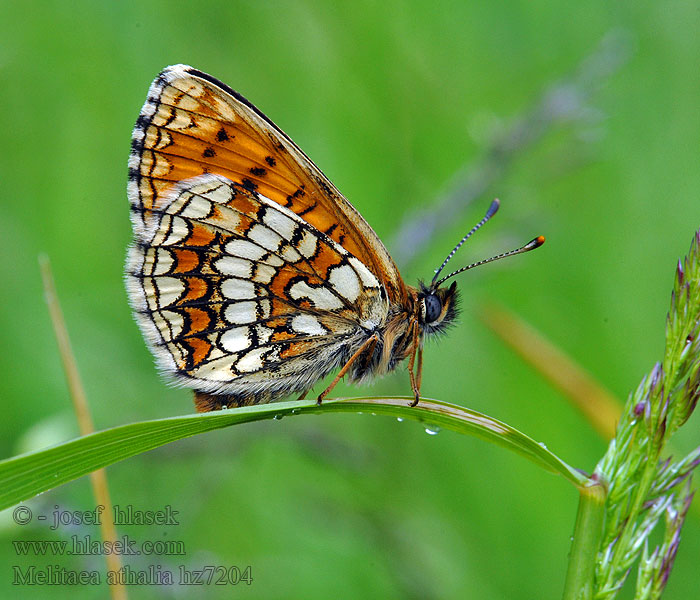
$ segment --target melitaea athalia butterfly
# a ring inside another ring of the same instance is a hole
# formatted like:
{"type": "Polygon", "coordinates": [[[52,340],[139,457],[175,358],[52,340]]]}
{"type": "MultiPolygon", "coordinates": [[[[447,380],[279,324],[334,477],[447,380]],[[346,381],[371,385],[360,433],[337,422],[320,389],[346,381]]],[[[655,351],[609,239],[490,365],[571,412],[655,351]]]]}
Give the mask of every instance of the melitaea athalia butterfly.
{"type": "Polygon", "coordinates": [[[319,403],[346,372],[355,381],[390,371],[407,358],[413,395],[418,403],[424,336],[444,330],[456,317],[457,286],[439,287],[450,277],[473,266],[533,249],[545,241],[541,236],[519,249],[467,266],[439,280],[438,274],[463,242],[495,213],[499,203],[494,200],[486,215],[449,255],[429,285],[407,286],[384,245],[359,213],[311,161],[279,128],[242,96],[208,74],[184,65],[168,66],[153,82],[133,132],[128,189],[135,238],[127,262],[127,287],[136,318],[161,370],[178,384],[195,389],[196,409],[203,411],[268,402],[307,391],[327,374],[339,370],[337,377],[319,397],[319,403]]]}

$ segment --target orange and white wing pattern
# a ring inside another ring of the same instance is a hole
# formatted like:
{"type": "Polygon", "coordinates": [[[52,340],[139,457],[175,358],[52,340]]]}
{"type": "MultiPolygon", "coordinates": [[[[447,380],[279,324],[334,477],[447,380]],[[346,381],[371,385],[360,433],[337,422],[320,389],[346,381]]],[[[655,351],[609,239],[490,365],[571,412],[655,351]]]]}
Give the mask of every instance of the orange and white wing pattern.
{"type": "Polygon", "coordinates": [[[229,396],[220,404],[237,405],[265,402],[310,388],[317,380],[338,367],[386,320],[388,309],[386,293],[379,281],[359,259],[287,208],[220,175],[206,174],[189,178],[172,186],[149,212],[130,251],[127,268],[128,289],[135,314],[161,369],[179,383],[202,392],[229,396]]]}
{"type": "Polygon", "coordinates": [[[166,68],[153,82],[133,132],[128,188],[135,239],[127,261],[127,288],[137,320],[161,369],[179,384],[194,388],[197,410],[270,402],[298,392],[307,393],[319,379],[339,368],[336,378],[318,397],[319,403],[346,373],[355,381],[391,371],[407,357],[414,405],[419,401],[423,338],[444,330],[456,318],[457,293],[455,283],[445,288],[440,285],[465,270],[542,246],[542,235],[521,248],[463,267],[439,279],[439,274],[460,246],[498,211],[498,200],[492,203],[483,219],[461,240],[439,268],[429,286],[407,287],[385,247],[364,219],[302,151],[262,113],[237,92],[207,74],[182,64],[166,68]]]}
{"type": "Polygon", "coordinates": [[[150,213],[164,203],[176,183],[203,174],[218,174],[287,208],[320,232],[324,233],[365,264],[377,277],[385,288],[391,302],[405,303],[407,292],[397,268],[383,244],[363,218],[303,152],[261,112],[241,95],[209,75],[186,65],[176,65],[167,68],[154,80],[134,130],[129,168],[129,194],[133,211],[132,218],[136,234],[146,229],[152,218],[150,213]]]}

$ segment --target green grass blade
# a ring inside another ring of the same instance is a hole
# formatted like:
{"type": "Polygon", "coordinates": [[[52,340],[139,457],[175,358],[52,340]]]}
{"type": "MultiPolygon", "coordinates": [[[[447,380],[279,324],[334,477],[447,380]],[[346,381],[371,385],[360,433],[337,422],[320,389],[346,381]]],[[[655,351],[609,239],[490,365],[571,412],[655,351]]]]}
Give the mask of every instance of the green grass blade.
{"type": "Polygon", "coordinates": [[[202,414],[189,415],[134,423],[101,431],[45,449],[0,461],[0,510],[98,469],[177,440],[216,429],[242,423],[294,415],[340,412],[368,412],[419,421],[427,428],[442,428],[477,437],[516,452],[549,471],[560,474],[576,486],[584,485],[586,477],[535,441],[507,425],[477,412],[455,405],[434,400],[423,400],[415,409],[408,406],[411,398],[356,398],[326,401],[320,406],[313,401],[275,403],[202,414]]]}

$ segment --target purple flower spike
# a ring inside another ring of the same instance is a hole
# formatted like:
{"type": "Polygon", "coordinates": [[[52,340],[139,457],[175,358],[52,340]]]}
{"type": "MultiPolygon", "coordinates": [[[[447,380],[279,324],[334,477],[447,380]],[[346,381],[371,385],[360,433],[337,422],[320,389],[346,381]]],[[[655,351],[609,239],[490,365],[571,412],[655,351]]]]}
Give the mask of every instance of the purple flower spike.
{"type": "Polygon", "coordinates": [[[681,286],[684,280],[684,272],[682,264],[680,259],[678,260],[677,269],[677,276],[678,284],[681,286]]]}

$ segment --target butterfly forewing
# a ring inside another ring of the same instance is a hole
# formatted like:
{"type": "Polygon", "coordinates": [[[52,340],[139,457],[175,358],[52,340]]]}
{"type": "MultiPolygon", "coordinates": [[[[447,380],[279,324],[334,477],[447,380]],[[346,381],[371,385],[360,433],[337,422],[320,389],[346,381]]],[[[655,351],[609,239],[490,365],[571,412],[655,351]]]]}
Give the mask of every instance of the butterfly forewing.
{"type": "Polygon", "coordinates": [[[135,231],[148,225],[151,210],[157,210],[175,183],[207,173],[218,174],[283,206],[326,235],[364,263],[383,284],[391,301],[403,302],[406,290],[396,267],[382,243],[362,217],[323,174],[289,138],[242,96],[207,74],[182,64],[165,69],[153,83],[134,132],[130,172],[129,192],[134,212],[135,231]]]}

